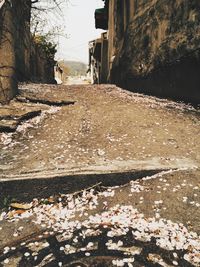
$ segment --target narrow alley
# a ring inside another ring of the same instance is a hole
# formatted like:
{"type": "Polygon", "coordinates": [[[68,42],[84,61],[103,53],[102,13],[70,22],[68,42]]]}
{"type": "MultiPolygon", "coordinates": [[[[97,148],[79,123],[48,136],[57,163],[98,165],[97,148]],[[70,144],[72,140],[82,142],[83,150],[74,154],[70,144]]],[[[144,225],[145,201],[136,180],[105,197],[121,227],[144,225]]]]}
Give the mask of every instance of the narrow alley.
{"type": "Polygon", "coordinates": [[[200,267],[200,62],[200,29],[199,0],[70,0],[0,0],[0,267],[195,267],[200,267]]]}

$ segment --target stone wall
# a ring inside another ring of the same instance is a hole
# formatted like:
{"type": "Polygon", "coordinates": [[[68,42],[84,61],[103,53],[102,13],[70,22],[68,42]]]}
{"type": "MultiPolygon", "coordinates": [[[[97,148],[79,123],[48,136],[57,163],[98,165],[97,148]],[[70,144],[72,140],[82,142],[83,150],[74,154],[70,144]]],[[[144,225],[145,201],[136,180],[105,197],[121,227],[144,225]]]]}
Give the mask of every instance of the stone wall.
{"type": "Polygon", "coordinates": [[[30,65],[30,56],[31,38],[30,29],[31,7],[31,1],[29,0],[13,0],[12,2],[13,6],[14,14],[13,18],[15,23],[15,51],[16,59],[17,77],[19,81],[25,81],[29,80],[31,76],[30,65]]]}
{"type": "Polygon", "coordinates": [[[15,49],[15,39],[14,37],[15,29],[13,21],[13,11],[9,2],[6,1],[1,7],[0,12],[0,103],[6,103],[16,94],[17,90],[16,68],[15,49]]]}
{"type": "Polygon", "coordinates": [[[52,54],[47,53],[43,47],[32,39],[31,41],[30,48],[30,56],[28,64],[30,70],[30,74],[29,81],[33,82],[46,83],[55,83],[54,70],[55,63],[54,58],[55,52],[52,54]]]}
{"type": "Polygon", "coordinates": [[[129,1],[110,0],[109,21],[109,58],[110,70],[109,77],[110,81],[115,83],[130,90],[167,97],[171,97],[183,100],[195,102],[200,102],[200,15],[200,2],[197,0],[175,0],[171,1],[167,0],[127,0],[129,1]]]}
{"type": "Polygon", "coordinates": [[[17,93],[17,81],[26,82],[31,81],[31,82],[54,83],[54,54],[50,54],[39,44],[32,37],[30,31],[31,1],[29,0],[5,0],[5,2],[0,9],[0,103],[8,103],[17,93]]]}

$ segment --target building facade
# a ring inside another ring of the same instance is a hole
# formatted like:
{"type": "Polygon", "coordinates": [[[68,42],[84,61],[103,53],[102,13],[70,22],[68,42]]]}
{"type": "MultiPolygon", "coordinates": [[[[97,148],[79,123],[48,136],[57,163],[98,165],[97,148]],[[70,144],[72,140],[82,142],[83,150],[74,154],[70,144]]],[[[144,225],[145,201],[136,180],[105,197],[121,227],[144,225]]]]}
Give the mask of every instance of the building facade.
{"type": "Polygon", "coordinates": [[[107,57],[107,73],[106,81],[114,83],[132,91],[157,95],[164,97],[170,97],[193,102],[200,102],[200,17],[199,13],[200,3],[198,0],[175,0],[171,1],[165,0],[104,0],[104,7],[101,12],[95,13],[96,21],[96,28],[100,28],[107,25],[107,34],[108,50],[104,58],[107,57]],[[104,21],[107,17],[107,23],[104,21]]]}
{"type": "Polygon", "coordinates": [[[101,34],[101,38],[94,40],[89,43],[89,70],[91,78],[92,83],[105,83],[107,82],[108,64],[108,39],[107,32],[101,34]]]}

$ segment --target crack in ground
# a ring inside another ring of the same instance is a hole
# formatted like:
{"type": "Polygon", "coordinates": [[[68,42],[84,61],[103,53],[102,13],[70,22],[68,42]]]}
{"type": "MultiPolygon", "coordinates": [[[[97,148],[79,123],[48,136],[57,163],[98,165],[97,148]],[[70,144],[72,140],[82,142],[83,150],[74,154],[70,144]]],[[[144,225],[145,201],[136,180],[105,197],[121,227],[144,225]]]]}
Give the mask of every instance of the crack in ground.
{"type": "Polygon", "coordinates": [[[52,106],[59,106],[57,107],[69,105],[74,105],[76,101],[74,101],[56,100],[56,101],[44,99],[35,98],[27,97],[19,97],[19,95],[16,99],[20,102],[31,103],[29,102],[34,103],[38,103],[47,105],[52,106]]]}

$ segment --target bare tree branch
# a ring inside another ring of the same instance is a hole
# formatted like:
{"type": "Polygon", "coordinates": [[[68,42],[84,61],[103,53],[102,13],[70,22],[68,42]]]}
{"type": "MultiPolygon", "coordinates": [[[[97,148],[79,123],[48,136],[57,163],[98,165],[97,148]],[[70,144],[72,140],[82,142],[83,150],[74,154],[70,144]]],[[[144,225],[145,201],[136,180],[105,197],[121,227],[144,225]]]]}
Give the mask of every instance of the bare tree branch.
{"type": "Polygon", "coordinates": [[[63,20],[62,5],[65,3],[69,2],[69,0],[32,0],[31,24],[31,30],[33,37],[37,36],[42,36],[46,38],[46,40],[55,44],[59,42],[59,37],[69,38],[68,37],[65,33],[64,34],[65,28],[63,25],[63,20]]]}

